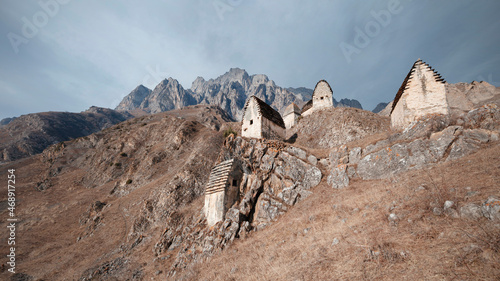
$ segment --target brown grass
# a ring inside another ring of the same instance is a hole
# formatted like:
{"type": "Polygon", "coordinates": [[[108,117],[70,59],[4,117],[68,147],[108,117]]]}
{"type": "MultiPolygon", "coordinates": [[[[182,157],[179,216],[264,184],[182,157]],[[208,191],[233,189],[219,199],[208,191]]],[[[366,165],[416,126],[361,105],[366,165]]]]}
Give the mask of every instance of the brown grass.
{"type": "Polygon", "coordinates": [[[472,221],[446,215],[438,216],[431,213],[434,206],[442,207],[445,200],[453,200],[459,207],[468,202],[482,203],[489,195],[500,195],[498,187],[500,176],[500,150],[498,144],[461,160],[441,164],[425,170],[411,171],[385,180],[355,181],[345,190],[333,190],[323,182],[314,191],[313,195],[293,208],[272,225],[260,232],[252,232],[248,239],[238,241],[219,255],[187,272],[184,278],[202,280],[453,280],[497,280],[500,275],[500,226],[484,218],[477,221],[472,221]],[[388,216],[392,212],[398,216],[397,222],[389,222],[388,216]],[[336,237],[340,242],[336,245],[331,245],[336,237]],[[478,192],[472,195],[467,194],[470,190],[478,192]]]}

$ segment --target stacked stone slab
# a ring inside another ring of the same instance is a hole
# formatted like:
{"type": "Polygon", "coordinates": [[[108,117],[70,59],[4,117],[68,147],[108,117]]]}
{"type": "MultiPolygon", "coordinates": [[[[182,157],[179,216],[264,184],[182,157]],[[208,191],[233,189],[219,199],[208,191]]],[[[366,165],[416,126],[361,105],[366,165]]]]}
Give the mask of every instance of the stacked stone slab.
{"type": "Polygon", "coordinates": [[[391,126],[398,129],[403,128],[422,117],[433,114],[438,115],[449,115],[449,108],[446,95],[445,81],[437,71],[419,58],[413,65],[410,71],[406,77],[397,93],[392,105],[391,116],[391,126]]]}
{"type": "Polygon", "coordinates": [[[296,125],[301,114],[301,110],[299,108],[296,104],[292,102],[285,110],[284,113],[284,120],[286,128],[287,129],[289,129],[295,125],[296,125]]]}
{"type": "Polygon", "coordinates": [[[286,131],[285,124],[280,114],[274,109],[266,103],[255,96],[251,96],[247,101],[245,105],[242,121],[242,136],[252,138],[260,138],[280,140],[284,139],[286,131]]]}
{"type": "Polygon", "coordinates": [[[333,102],[333,92],[328,82],[324,80],[320,80],[316,85],[313,93],[312,100],[305,104],[302,110],[302,116],[306,116],[312,113],[317,110],[325,108],[329,108],[334,107],[333,102]]]}
{"type": "Polygon", "coordinates": [[[209,181],[207,184],[205,194],[205,205],[204,210],[208,225],[211,226],[220,221],[224,221],[224,216],[227,211],[237,199],[242,173],[235,158],[220,163],[213,168],[209,177],[209,181]]]}

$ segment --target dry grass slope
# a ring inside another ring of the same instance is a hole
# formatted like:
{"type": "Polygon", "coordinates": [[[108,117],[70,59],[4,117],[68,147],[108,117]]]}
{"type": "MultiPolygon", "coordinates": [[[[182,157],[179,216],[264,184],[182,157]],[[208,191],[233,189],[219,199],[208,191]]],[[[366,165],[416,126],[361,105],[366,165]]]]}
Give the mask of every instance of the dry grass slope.
{"type": "Polygon", "coordinates": [[[460,207],[469,202],[482,202],[490,195],[500,196],[498,186],[500,179],[500,148],[498,142],[488,148],[470,156],[423,170],[407,172],[385,180],[355,181],[345,190],[332,190],[324,182],[314,189],[314,194],[284,215],[273,226],[251,234],[249,238],[236,242],[232,247],[187,273],[179,280],[497,280],[500,275],[500,237],[499,224],[483,218],[477,221],[453,217],[447,214],[438,216],[433,213],[433,206],[443,206],[445,200],[450,200],[460,207]],[[387,217],[392,213],[396,214],[397,220],[390,222],[387,217]]]}
{"type": "Polygon", "coordinates": [[[349,108],[339,107],[333,108],[325,109],[304,117],[300,119],[298,124],[286,132],[288,137],[296,138],[295,144],[314,149],[326,149],[336,147],[346,143],[362,139],[368,136],[380,133],[390,133],[390,119],[371,112],[355,108],[349,108]]]}

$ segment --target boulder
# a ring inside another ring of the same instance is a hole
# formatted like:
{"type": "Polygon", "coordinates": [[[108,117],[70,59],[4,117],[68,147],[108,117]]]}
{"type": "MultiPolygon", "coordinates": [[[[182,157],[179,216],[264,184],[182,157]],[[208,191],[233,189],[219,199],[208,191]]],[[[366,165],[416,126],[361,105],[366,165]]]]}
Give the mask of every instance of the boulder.
{"type": "Polygon", "coordinates": [[[362,149],[359,147],[355,147],[349,151],[349,163],[351,164],[355,164],[359,162],[361,158],[362,149]]]}
{"type": "Polygon", "coordinates": [[[347,147],[348,146],[343,145],[342,146],[332,149],[329,156],[331,165],[335,166],[339,164],[347,164],[349,161],[349,153],[347,147]]]}
{"type": "Polygon", "coordinates": [[[460,210],[460,216],[463,218],[474,220],[476,220],[480,219],[483,215],[482,211],[481,206],[478,205],[473,203],[467,203],[467,204],[461,207],[460,210]]]}
{"type": "Polygon", "coordinates": [[[328,184],[332,186],[333,188],[340,189],[348,186],[349,184],[349,178],[347,174],[347,165],[343,164],[341,164],[331,170],[330,174],[327,179],[328,184]]]}
{"type": "Polygon", "coordinates": [[[491,220],[493,220],[500,221],[500,199],[496,197],[490,196],[483,204],[481,209],[484,216],[485,217],[491,220]]]}

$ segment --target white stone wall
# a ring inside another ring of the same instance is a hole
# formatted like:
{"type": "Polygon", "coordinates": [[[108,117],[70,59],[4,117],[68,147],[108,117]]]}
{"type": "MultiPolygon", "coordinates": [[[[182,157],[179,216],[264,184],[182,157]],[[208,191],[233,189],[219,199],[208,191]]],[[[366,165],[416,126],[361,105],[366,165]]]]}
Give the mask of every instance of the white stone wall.
{"type": "Polygon", "coordinates": [[[312,108],[315,110],[328,107],[333,107],[333,93],[330,88],[330,87],[327,82],[323,81],[320,81],[317,85],[314,91],[313,96],[313,104],[312,108]]]}
{"type": "Polygon", "coordinates": [[[207,225],[211,226],[224,219],[225,212],[224,207],[224,202],[225,192],[221,191],[216,193],[205,195],[205,199],[204,212],[207,219],[207,225]]]}
{"type": "Polygon", "coordinates": [[[434,77],[434,73],[421,63],[415,67],[415,71],[412,78],[408,81],[407,88],[399,100],[391,115],[391,125],[395,128],[403,128],[419,118],[431,114],[441,114],[445,115],[449,114],[449,109],[446,96],[445,84],[436,81],[434,77]]]}
{"type": "Polygon", "coordinates": [[[298,123],[298,119],[300,115],[295,113],[296,112],[292,112],[287,115],[285,115],[283,119],[285,124],[286,129],[290,129],[291,128],[298,123]]]}
{"type": "Polygon", "coordinates": [[[250,138],[262,138],[262,118],[259,113],[257,107],[258,107],[257,102],[253,99],[251,99],[245,112],[242,118],[242,136],[250,138]],[[252,120],[254,124],[250,124],[252,120]]]}
{"type": "Polygon", "coordinates": [[[265,118],[262,118],[262,137],[268,139],[283,140],[285,137],[286,133],[286,129],[279,126],[269,120],[265,118]]]}

